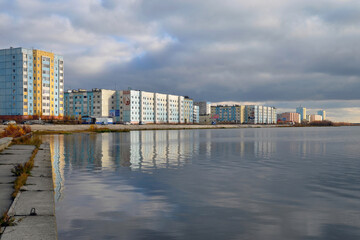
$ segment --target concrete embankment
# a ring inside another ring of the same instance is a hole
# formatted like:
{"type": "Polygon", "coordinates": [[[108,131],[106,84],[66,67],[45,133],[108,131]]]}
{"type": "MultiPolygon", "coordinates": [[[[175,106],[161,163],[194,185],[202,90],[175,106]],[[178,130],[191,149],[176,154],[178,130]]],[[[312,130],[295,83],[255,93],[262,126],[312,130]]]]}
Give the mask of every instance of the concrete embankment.
{"type": "Polygon", "coordinates": [[[0,151],[4,150],[6,148],[10,145],[13,138],[9,137],[4,137],[6,138],[0,138],[0,151]]]}
{"type": "MultiPolygon", "coordinates": [[[[29,177],[28,178],[25,186],[23,186],[10,207],[8,214],[14,216],[16,225],[6,227],[1,237],[1,240],[20,239],[57,239],[57,233],[55,212],[54,191],[52,176],[52,172],[50,148],[48,144],[42,144],[35,157],[34,162],[34,166],[29,177]]],[[[29,148],[33,146],[19,145],[19,146],[29,148]]],[[[18,146],[11,146],[11,149],[18,146]]],[[[11,193],[9,195],[10,198],[11,193]]]]}

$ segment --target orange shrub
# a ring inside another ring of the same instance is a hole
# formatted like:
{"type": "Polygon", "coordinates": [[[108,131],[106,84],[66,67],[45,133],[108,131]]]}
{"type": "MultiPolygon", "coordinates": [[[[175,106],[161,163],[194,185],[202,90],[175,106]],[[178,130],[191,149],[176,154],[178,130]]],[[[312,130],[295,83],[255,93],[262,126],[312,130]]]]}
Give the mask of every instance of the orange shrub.
{"type": "Polygon", "coordinates": [[[8,125],[1,134],[1,137],[11,137],[15,138],[20,137],[26,134],[26,133],[31,132],[31,128],[29,127],[22,127],[15,125],[8,125]]]}

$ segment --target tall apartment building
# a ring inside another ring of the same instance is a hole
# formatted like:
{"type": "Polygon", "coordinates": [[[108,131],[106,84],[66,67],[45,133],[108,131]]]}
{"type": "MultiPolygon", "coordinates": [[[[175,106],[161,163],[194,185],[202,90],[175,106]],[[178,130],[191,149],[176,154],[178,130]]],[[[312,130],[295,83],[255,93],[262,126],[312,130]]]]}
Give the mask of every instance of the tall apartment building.
{"type": "Polygon", "coordinates": [[[0,49],[0,117],[4,119],[11,118],[27,119],[32,115],[37,115],[44,118],[53,117],[62,117],[64,113],[63,105],[64,75],[64,61],[62,56],[53,53],[34,49],[18,48],[0,49]]]}
{"type": "Polygon", "coordinates": [[[322,116],[322,120],[326,120],[326,111],[324,110],[320,110],[316,113],[321,116],[322,116]]]}
{"type": "Polygon", "coordinates": [[[301,121],[306,120],[306,116],[307,116],[306,112],[306,108],[302,107],[297,107],[296,109],[296,113],[299,113],[300,115],[300,117],[301,121]]]}
{"type": "Polygon", "coordinates": [[[276,113],[276,108],[272,107],[253,105],[246,105],[245,108],[245,118],[244,116],[245,123],[252,124],[274,124],[277,122],[276,113]]]}
{"type": "Polygon", "coordinates": [[[199,106],[199,115],[206,115],[211,114],[211,102],[207,102],[206,101],[202,102],[194,102],[194,103],[195,106],[199,106]]]}
{"type": "Polygon", "coordinates": [[[90,91],[80,89],[78,90],[70,90],[64,94],[65,96],[65,116],[73,117],[77,118],[86,116],[97,117],[108,117],[110,114],[110,110],[115,109],[116,103],[116,99],[115,90],[98,89],[93,89],[90,91]]]}
{"type": "Polygon", "coordinates": [[[232,106],[227,106],[220,105],[216,106],[212,106],[211,109],[211,115],[217,122],[228,123],[238,123],[240,124],[245,123],[244,115],[245,111],[244,113],[245,106],[236,105],[232,106]]]}

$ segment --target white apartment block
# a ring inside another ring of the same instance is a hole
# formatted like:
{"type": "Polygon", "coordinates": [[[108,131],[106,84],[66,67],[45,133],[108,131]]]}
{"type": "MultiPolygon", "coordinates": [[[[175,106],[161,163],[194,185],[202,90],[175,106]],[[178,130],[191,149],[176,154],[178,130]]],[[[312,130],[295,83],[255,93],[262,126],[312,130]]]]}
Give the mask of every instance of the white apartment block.
{"type": "Polygon", "coordinates": [[[119,103],[115,105],[115,110],[119,110],[119,116],[116,120],[120,122],[141,123],[147,124],[152,123],[156,124],[159,123],[168,123],[173,124],[180,123],[184,123],[184,97],[175,95],[157,93],[134,90],[123,90],[118,92],[117,90],[115,102],[119,103]]]}

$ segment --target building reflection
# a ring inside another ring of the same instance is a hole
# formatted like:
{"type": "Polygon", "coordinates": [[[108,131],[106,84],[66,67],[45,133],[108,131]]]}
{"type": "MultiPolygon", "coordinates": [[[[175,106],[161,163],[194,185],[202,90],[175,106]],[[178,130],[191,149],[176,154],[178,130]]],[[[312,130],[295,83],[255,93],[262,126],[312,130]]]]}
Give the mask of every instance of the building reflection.
{"type": "Polygon", "coordinates": [[[55,198],[59,200],[63,191],[66,173],[79,169],[90,169],[115,171],[120,168],[150,173],[156,169],[179,168],[195,161],[226,161],[230,159],[244,160],[248,161],[257,160],[261,161],[272,158],[276,154],[286,151],[290,151],[290,153],[306,157],[308,153],[324,154],[326,150],[325,143],[318,143],[311,140],[300,143],[294,138],[290,140],[282,140],[282,136],[273,131],[261,129],[249,129],[247,130],[240,130],[226,137],[222,137],[221,131],[203,130],[168,130],[146,131],[135,131],[120,133],[106,133],[98,134],[86,133],[67,135],[55,135],[49,136],[44,139],[50,142],[53,162],[53,168],[54,184],[56,193],[55,198]]]}

